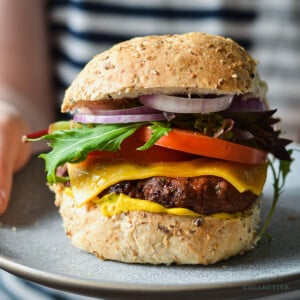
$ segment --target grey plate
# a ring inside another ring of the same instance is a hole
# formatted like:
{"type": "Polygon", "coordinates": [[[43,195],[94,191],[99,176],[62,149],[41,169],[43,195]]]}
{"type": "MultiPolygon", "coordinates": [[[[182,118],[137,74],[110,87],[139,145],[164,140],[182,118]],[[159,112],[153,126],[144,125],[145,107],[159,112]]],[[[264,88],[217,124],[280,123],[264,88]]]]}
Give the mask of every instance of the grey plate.
{"type": "MultiPolygon", "coordinates": [[[[53,204],[53,196],[46,188],[43,161],[34,156],[30,162],[24,170],[15,176],[11,204],[6,214],[1,217],[0,238],[0,267],[10,272],[33,281],[52,287],[81,294],[105,297],[113,299],[124,299],[161,297],[197,299],[209,297],[214,298],[240,298],[244,296],[274,294],[299,289],[300,269],[300,204],[299,200],[300,190],[300,152],[293,154],[297,158],[292,167],[292,172],[289,176],[285,192],[280,200],[269,231],[273,238],[271,243],[264,238],[255,250],[246,254],[212,266],[165,266],[135,265],[99,260],[92,255],[81,251],[71,245],[64,233],[59,215],[56,208],[53,204]]],[[[272,182],[269,176],[263,197],[263,217],[269,208],[272,195],[272,182]]],[[[294,144],[294,148],[300,148],[294,144]]]]}

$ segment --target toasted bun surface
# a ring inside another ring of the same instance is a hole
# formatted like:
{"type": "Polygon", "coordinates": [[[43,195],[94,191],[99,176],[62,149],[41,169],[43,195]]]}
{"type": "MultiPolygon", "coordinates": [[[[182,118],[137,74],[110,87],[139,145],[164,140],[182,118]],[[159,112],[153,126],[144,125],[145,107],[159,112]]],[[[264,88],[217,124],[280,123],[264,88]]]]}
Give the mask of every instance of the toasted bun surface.
{"type": "Polygon", "coordinates": [[[60,213],[63,219],[65,231],[74,245],[81,249],[91,253],[102,259],[133,263],[166,264],[199,264],[208,265],[245,252],[253,247],[259,220],[260,208],[259,200],[241,217],[226,219],[215,218],[207,216],[199,218],[193,217],[132,211],[127,213],[122,213],[109,218],[102,215],[100,207],[91,204],[87,204],[80,208],[76,206],[72,198],[62,190],[56,189],[56,204],[60,206],[60,213]]]}
{"type": "Polygon", "coordinates": [[[205,94],[237,94],[253,92],[255,83],[256,71],[256,63],[247,53],[244,49],[232,40],[227,38],[194,32],[185,34],[158,36],[150,36],[135,38],[116,45],[110,49],[94,57],[78,75],[66,92],[62,107],[63,112],[71,111],[76,107],[84,106],[101,101],[127,98],[131,99],[142,95],[155,93],[172,95],[177,94],[194,94],[198,95],[205,94]]]}

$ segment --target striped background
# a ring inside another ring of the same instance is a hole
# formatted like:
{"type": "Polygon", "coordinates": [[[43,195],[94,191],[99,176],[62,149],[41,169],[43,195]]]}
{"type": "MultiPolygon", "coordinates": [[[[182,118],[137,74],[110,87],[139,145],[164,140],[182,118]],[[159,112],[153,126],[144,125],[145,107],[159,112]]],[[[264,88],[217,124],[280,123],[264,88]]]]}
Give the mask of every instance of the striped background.
{"type": "MultiPolygon", "coordinates": [[[[289,113],[286,123],[297,121],[300,108],[300,29],[300,1],[286,0],[245,0],[241,1],[227,0],[131,0],[124,1],[120,0],[49,0],[49,23],[52,36],[53,53],[55,58],[55,76],[56,82],[62,91],[68,86],[78,72],[91,57],[116,43],[132,37],[151,34],[180,33],[194,31],[200,31],[228,36],[234,39],[246,48],[259,62],[259,70],[262,78],[268,82],[269,88],[268,96],[272,106],[284,110],[284,114],[289,113]]],[[[59,99],[63,98],[60,93],[59,99]]]]}

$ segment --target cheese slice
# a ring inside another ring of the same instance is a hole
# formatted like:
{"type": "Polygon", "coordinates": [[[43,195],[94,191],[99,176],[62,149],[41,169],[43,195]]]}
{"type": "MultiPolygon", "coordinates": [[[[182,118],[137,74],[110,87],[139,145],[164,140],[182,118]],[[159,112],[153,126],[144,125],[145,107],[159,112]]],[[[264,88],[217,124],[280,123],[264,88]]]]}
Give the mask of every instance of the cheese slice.
{"type": "Polygon", "coordinates": [[[130,180],[143,179],[155,176],[164,176],[173,178],[180,177],[193,177],[206,175],[210,175],[220,177],[231,183],[239,192],[250,191],[257,195],[261,194],[266,178],[267,168],[267,164],[257,165],[236,163],[208,158],[201,158],[189,161],[179,162],[163,162],[147,164],[141,164],[116,160],[112,160],[97,158],[92,158],[79,163],[74,164],[68,163],[68,170],[72,192],[77,205],[81,206],[85,203],[94,199],[97,195],[110,186],[119,182],[126,180],[130,180]]]}

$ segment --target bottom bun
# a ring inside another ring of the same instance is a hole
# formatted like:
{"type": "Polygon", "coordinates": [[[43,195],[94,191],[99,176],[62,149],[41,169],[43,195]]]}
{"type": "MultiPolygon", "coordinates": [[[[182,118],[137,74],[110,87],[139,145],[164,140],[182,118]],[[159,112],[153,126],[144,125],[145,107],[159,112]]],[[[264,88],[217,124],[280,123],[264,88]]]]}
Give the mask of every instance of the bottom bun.
{"type": "Polygon", "coordinates": [[[119,214],[109,218],[102,215],[100,207],[92,204],[86,204],[78,209],[70,195],[56,189],[56,204],[60,206],[60,213],[62,217],[65,230],[74,245],[83,250],[92,253],[102,259],[133,263],[166,264],[199,264],[208,265],[245,252],[253,248],[260,215],[260,203],[259,198],[254,205],[240,216],[235,218],[218,218],[210,216],[200,217],[181,216],[133,211],[119,214]]]}

